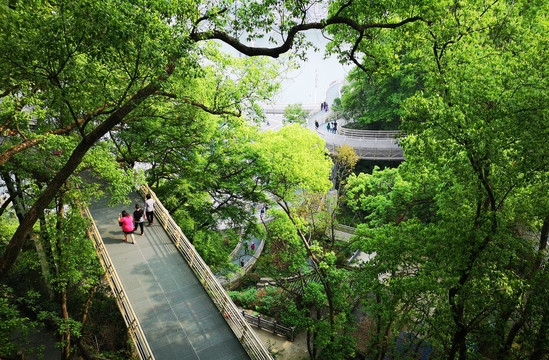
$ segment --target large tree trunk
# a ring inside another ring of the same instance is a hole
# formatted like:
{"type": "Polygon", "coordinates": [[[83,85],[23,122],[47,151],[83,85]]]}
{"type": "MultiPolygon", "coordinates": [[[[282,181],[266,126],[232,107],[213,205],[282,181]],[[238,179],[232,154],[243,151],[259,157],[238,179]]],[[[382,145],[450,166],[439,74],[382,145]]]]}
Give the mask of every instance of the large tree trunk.
{"type": "MultiPolygon", "coordinates": [[[[533,288],[528,291],[525,297],[526,302],[524,311],[522,312],[519,320],[512,325],[508,333],[505,341],[499,353],[499,358],[504,359],[508,358],[512,346],[516,337],[531,316],[532,308],[532,297],[537,290],[539,289],[533,288]]],[[[525,279],[528,280],[532,280],[536,274],[541,269],[547,247],[547,243],[549,232],[549,215],[544,220],[539,238],[538,249],[535,260],[525,279]]],[[[542,323],[540,331],[546,326],[542,323]]],[[[544,317],[544,321],[547,314],[545,312],[544,317]]]]}
{"type": "Polygon", "coordinates": [[[23,220],[26,212],[26,210],[22,196],[22,192],[20,188],[14,182],[11,176],[8,172],[2,172],[0,173],[3,180],[10,195],[10,199],[12,199],[13,206],[15,210],[16,215],[20,222],[23,220]]]}
{"type": "Polygon", "coordinates": [[[70,354],[70,349],[71,333],[69,323],[69,315],[67,305],[67,295],[65,289],[61,293],[61,303],[62,315],[64,322],[65,329],[62,334],[62,341],[63,346],[61,356],[61,360],[69,360],[70,354]]]}
{"type": "Polygon", "coordinates": [[[534,350],[529,360],[539,360],[546,359],[549,352],[549,347],[547,343],[548,334],[549,330],[549,309],[546,308],[543,315],[537,335],[536,342],[534,346],[534,350]]]}
{"type": "MultiPolygon", "coordinates": [[[[94,144],[111,129],[118,124],[133,110],[142,102],[156,91],[160,85],[150,84],[138,92],[125,104],[112,114],[102,123],[89,134],[85,136],[74,150],[64,167],[55,175],[46,188],[26,214],[10,241],[0,261],[0,278],[4,277],[9,271],[16,260],[32,228],[40,216],[54,198],[61,187],[81,163],[85,155],[94,144]]],[[[171,71],[168,71],[168,76],[173,71],[173,67],[170,67],[171,71]]]]}

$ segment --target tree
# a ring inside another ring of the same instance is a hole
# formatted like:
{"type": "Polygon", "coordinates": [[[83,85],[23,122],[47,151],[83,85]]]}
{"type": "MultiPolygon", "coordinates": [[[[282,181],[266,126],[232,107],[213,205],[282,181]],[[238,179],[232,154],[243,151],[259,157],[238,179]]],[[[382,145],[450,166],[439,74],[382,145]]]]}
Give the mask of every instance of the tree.
{"type": "Polygon", "coordinates": [[[378,64],[378,68],[372,69],[370,73],[365,73],[362,69],[354,68],[348,76],[349,85],[343,86],[342,96],[335,110],[340,111],[344,118],[360,124],[364,127],[374,130],[398,130],[404,113],[402,107],[404,101],[414,95],[416,91],[424,90],[421,79],[421,70],[415,67],[414,60],[405,54],[394,54],[400,60],[388,70],[378,64]]]}
{"type": "MultiPolygon", "coordinates": [[[[409,135],[402,140],[407,161],[396,171],[388,170],[349,180],[351,203],[365,213],[365,224],[360,227],[360,248],[367,252],[377,252],[375,258],[366,266],[374,293],[389,296],[392,301],[371,302],[365,305],[386,320],[389,312],[392,320],[384,325],[390,334],[399,334],[404,329],[419,341],[428,341],[442,358],[450,359],[475,357],[509,359],[524,356],[540,359],[548,353],[545,310],[539,300],[546,295],[546,270],[542,265],[547,243],[548,197],[542,189],[547,187],[548,162],[540,146],[547,131],[548,110],[543,98],[547,96],[547,70],[534,71],[549,55],[539,35],[547,32],[546,3],[498,2],[481,8],[476,3],[458,4],[451,9],[451,16],[435,17],[432,22],[417,24],[415,36],[393,34],[384,45],[411,53],[422,70],[425,90],[408,99],[404,104],[405,118],[402,128],[409,135]]],[[[386,350],[386,342],[378,341],[376,351],[379,359],[386,350]]],[[[385,47],[371,48],[371,54],[382,55],[385,47]]]]}
{"type": "Polygon", "coordinates": [[[340,359],[353,354],[353,341],[348,335],[353,327],[350,302],[353,296],[347,271],[337,264],[338,259],[334,250],[326,240],[326,234],[320,234],[314,230],[315,222],[310,221],[319,210],[318,198],[332,186],[330,179],[332,161],[327,155],[324,142],[316,134],[295,124],[283,128],[276,132],[266,132],[256,144],[261,148],[259,161],[263,163],[266,170],[260,177],[262,188],[276,204],[277,208],[270,211],[270,215],[274,216],[274,220],[266,225],[269,242],[268,247],[273,264],[272,274],[295,300],[288,310],[287,320],[306,329],[309,354],[312,360],[321,357],[340,359]],[[287,286],[287,281],[280,277],[295,277],[295,286],[287,286]]]}
{"type": "Polygon", "coordinates": [[[6,248],[0,261],[0,275],[4,277],[15,261],[33,226],[67,180],[76,170],[89,150],[112,130],[125,124],[156,115],[155,102],[169,101],[189,104],[213,114],[241,114],[247,104],[235,94],[234,102],[205,102],[190,89],[173,88],[173,93],[164,91],[168,87],[197,79],[208,62],[203,53],[202,43],[212,40],[218,40],[226,43],[245,55],[277,57],[294,46],[298,48],[304,42],[300,32],[311,29],[322,29],[339,23],[359,31],[376,28],[396,28],[418,20],[415,11],[409,12],[407,7],[396,9],[403,17],[380,18],[378,22],[368,21],[364,24],[341,17],[339,12],[322,22],[306,23],[306,13],[309,3],[277,2],[253,3],[229,2],[209,5],[196,1],[155,2],[145,7],[124,0],[108,4],[83,2],[41,3],[22,1],[0,7],[2,70],[2,115],[1,133],[9,131],[17,135],[4,142],[0,159],[0,167],[26,153],[50,135],[70,136],[76,145],[70,149],[70,156],[59,170],[52,174],[43,190],[32,204],[6,248]],[[272,39],[272,48],[247,46],[241,39],[244,33],[247,41],[263,37],[275,27],[272,15],[279,12],[277,28],[282,40],[272,39]],[[29,126],[35,118],[36,126],[30,131],[29,126]]]}
{"type": "MultiPolygon", "coordinates": [[[[256,178],[261,169],[257,165],[257,150],[249,144],[257,140],[257,129],[252,125],[234,116],[215,116],[186,103],[162,103],[161,115],[125,125],[123,129],[111,130],[111,136],[120,158],[128,168],[133,168],[136,163],[146,163],[151,165],[146,172],[146,180],[152,186],[166,208],[210,267],[216,269],[230,264],[229,254],[231,250],[224,244],[228,238],[235,238],[256,231],[256,226],[250,226],[255,215],[248,209],[250,203],[263,201],[264,196],[259,190],[256,178]],[[220,228],[224,229],[222,237],[219,233],[220,228]]],[[[210,47],[207,52],[225,65],[219,69],[203,69],[204,77],[196,84],[174,84],[178,87],[202,89],[204,99],[221,104],[235,101],[233,92],[244,98],[267,97],[277,85],[269,82],[277,68],[267,59],[232,58],[219,52],[218,47],[210,47]],[[235,74],[240,74],[235,84],[235,74]]]]}
{"type": "Polygon", "coordinates": [[[283,124],[290,123],[305,124],[309,114],[306,110],[303,109],[301,104],[290,104],[284,109],[284,114],[283,124]]]}

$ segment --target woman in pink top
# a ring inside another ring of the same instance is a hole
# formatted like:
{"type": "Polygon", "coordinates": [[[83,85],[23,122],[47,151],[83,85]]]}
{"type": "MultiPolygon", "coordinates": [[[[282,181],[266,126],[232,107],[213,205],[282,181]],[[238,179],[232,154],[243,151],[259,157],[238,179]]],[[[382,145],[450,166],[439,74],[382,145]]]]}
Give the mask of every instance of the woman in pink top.
{"type": "Polygon", "coordinates": [[[123,241],[127,241],[127,237],[129,233],[132,240],[132,244],[135,244],[135,241],[133,233],[134,231],[133,219],[131,215],[124,210],[121,214],[119,213],[118,219],[120,226],[121,226],[124,233],[124,237],[123,241]]]}

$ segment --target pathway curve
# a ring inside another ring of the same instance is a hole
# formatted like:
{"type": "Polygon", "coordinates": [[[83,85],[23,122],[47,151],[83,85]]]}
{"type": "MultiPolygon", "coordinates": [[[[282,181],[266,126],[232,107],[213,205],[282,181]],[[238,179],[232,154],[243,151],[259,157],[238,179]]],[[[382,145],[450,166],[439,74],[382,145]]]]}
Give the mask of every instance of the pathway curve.
{"type": "MultiPolygon", "coordinates": [[[[333,134],[327,131],[326,125],[333,113],[331,109],[335,98],[340,97],[340,90],[343,83],[340,81],[331,84],[326,93],[326,101],[329,106],[329,111],[319,111],[309,118],[307,124],[310,129],[317,132],[326,142],[326,146],[330,152],[335,152],[340,147],[344,145],[350,145],[361,159],[372,160],[392,160],[399,161],[404,160],[404,154],[396,139],[388,138],[361,138],[350,136],[344,136],[337,134],[333,134]],[[318,121],[320,125],[318,129],[315,128],[315,121],[318,121]]],[[[337,120],[339,129],[343,124],[343,120],[337,120]]]]}

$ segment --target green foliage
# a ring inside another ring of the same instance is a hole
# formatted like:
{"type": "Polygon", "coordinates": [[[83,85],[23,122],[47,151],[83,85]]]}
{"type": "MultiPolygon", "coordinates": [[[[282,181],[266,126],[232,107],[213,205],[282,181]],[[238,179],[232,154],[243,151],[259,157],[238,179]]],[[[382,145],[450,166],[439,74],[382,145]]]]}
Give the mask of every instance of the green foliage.
{"type": "Polygon", "coordinates": [[[288,276],[307,266],[306,258],[307,258],[306,252],[302,243],[296,232],[295,226],[291,222],[286,214],[279,210],[274,210],[269,213],[274,218],[266,226],[269,239],[267,252],[270,254],[270,262],[271,268],[268,274],[280,276],[288,276]]]}
{"type": "Polygon", "coordinates": [[[343,88],[340,104],[333,109],[340,112],[344,118],[361,124],[362,128],[374,130],[395,130],[399,129],[404,112],[403,105],[406,99],[410,98],[418,91],[423,90],[421,70],[415,66],[413,59],[405,54],[394,54],[398,62],[390,72],[382,68],[372,69],[373,74],[368,74],[358,68],[353,68],[348,77],[349,84],[343,88]]]}
{"type": "MultiPolygon", "coordinates": [[[[125,195],[134,176],[116,170],[115,161],[129,168],[142,161],[152,164],[147,180],[165,191],[169,205],[204,254],[214,263],[226,261],[218,249],[221,239],[211,235],[219,223],[243,224],[252,218],[243,205],[253,201],[267,201],[265,193],[282,206],[292,225],[281,218],[273,225],[285,252],[281,264],[295,272],[302,267],[304,250],[321,278],[304,287],[306,304],[296,304],[294,322],[306,327],[317,350],[322,347],[326,358],[341,358],[352,353],[345,335],[351,322],[345,303],[370,290],[375,296],[363,301],[375,320],[377,331],[372,337],[372,354],[382,358],[402,328],[426,339],[448,359],[466,359],[469,340],[501,358],[524,356],[539,358],[547,355],[547,275],[543,253],[544,239],[530,239],[548,223],[547,103],[547,1],[408,2],[331,1],[329,14],[338,17],[321,23],[333,39],[327,49],[353,58],[372,78],[358,76],[351,89],[354,117],[371,116],[373,120],[404,118],[402,128],[409,136],[402,141],[407,161],[397,172],[377,171],[370,177],[353,177],[350,200],[365,219],[353,246],[378,254],[359,276],[347,282],[336,264],[337,253],[316,238],[307,238],[309,221],[301,195],[327,192],[331,162],[326,156],[323,142],[314,134],[294,124],[276,133],[257,134],[237,116],[249,111],[259,118],[258,103],[273,93],[276,69],[265,60],[227,58],[215,46],[201,45],[208,38],[230,42],[246,34],[246,41],[265,40],[275,48],[274,34],[287,38],[291,27],[302,22],[311,2],[269,1],[207,4],[197,1],[154,1],[145,6],[132,2],[59,2],[13,1],[0,7],[0,71],[2,135],[2,175],[22,221],[0,263],[3,276],[9,271],[38,219],[46,214],[40,229],[54,288],[58,291],[85,290],[98,279],[89,249],[83,247],[82,222],[72,213],[87,196],[78,196],[74,186],[90,179],[79,172],[93,167],[111,184],[115,200],[125,195]],[[67,222],[48,216],[48,209],[61,208],[71,205],[67,222]],[[366,109],[358,107],[362,99],[369,103],[366,109]],[[288,249],[301,241],[294,255],[288,249]]],[[[26,252],[17,274],[33,273],[36,256],[26,252]]],[[[232,45],[254,56],[266,52],[262,49],[238,45],[232,45]]],[[[300,47],[303,38],[298,32],[292,47],[300,47]]],[[[1,228],[3,240],[14,229],[1,228]]],[[[81,191],[96,194],[97,185],[81,191]]],[[[63,319],[63,327],[77,320],[63,319]]],[[[277,58],[282,49],[269,54],[277,58]]]]}
{"type": "Polygon", "coordinates": [[[223,235],[217,232],[203,230],[194,233],[194,245],[197,251],[207,264],[215,270],[221,265],[225,265],[229,261],[228,257],[230,250],[224,248],[223,243],[223,235]]]}
{"type": "Polygon", "coordinates": [[[49,239],[49,242],[44,242],[44,246],[52,249],[48,252],[53,257],[50,261],[51,273],[56,275],[51,278],[52,288],[56,291],[61,291],[69,287],[76,286],[80,286],[84,288],[89,288],[98,282],[100,276],[103,272],[96,258],[94,247],[87,235],[86,230],[90,220],[83,218],[77,213],[72,212],[67,214],[67,217],[61,220],[57,219],[47,222],[48,227],[46,231],[42,233],[43,239],[49,239]]]}
{"type": "Polygon", "coordinates": [[[32,321],[27,317],[23,316],[17,308],[10,300],[14,300],[13,292],[8,287],[1,287],[0,292],[0,354],[5,357],[15,358],[19,349],[22,348],[26,348],[28,352],[36,351],[39,349],[29,349],[28,335],[33,331],[37,324],[38,323],[32,321]]]}
{"type": "MultiPolygon", "coordinates": [[[[539,236],[543,224],[548,225],[549,203],[544,189],[547,185],[549,164],[539,147],[547,133],[548,106],[541,99],[547,95],[547,71],[530,71],[549,55],[539,34],[547,31],[547,5],[501,2],[485,9],[472,2],[452,9],[452,16],[435,16],[441,8],[433,7],[433,22],[420,24],[413,30],[417,37],[388,37],[387,43],[370,50],[379,57],[385,44],[415,59],[414,66],[420,74],[425,91],[417,92],[401,104],[404,115],[403,130],[410,135],[402,140],[406,161],[397,169],[376,170],[370,175],[351,176],[349,180],[348,197],[350,206],[365,217],[353,244],[357,248],[376,255],[363,268],[366,284],[375,295],[363,303],[378,329],[371,337],[370,350],[372,356],[380,356],[395,342],[386,336],[404,331],[429,342],[444,359],[467,358],[467,345],[470,341],[477,346],[479,358],[514,358],[518,356],[546,356],[548,335],[545,330],[546,312],[539,307],[538,299],[546,293],[546,286],[536,280],[547,276],[545,268],[540,266],[538,249],[546,244],[539,236]],[[499,16],[505,12],[510,22],[503,22],[499,16]],[[432,34],[420,40],[420,34],[432,34]]],[[[393,58],[384,55],[382,64],[393,64],[393,58]]]]}
{"type": "Polygon", "coordinates": [[[243,291],[230,291],[229,294],[231,298],[236,304],[248,309],[255,310],[261,314],[273,317],[277,317],[284,312],[283,309],[286,304],[286,300],[281,290],[273,287],[268,287],[257,290],[254,286],[243,291]]]}
{"type": "Polygon", "coordinates": [[[236,304],[249,309],[253,308],[255,301],[257,297],[257,288],[252,287],[242,291],[229,291],[229,295],[236,304]]]}
{"type": "Polygon", "coordinates": [[[242,276],[240,282],[243,288],[254,287],[255,287],[259,280],[260,280],[261,276],[259,273],[255,272],[251,272],[242,276]]]}
{"type": "Polygon", "coordinates": [[[96,349],[102,357],[113,359],[127,359],[131,357],[132,352],[131,348],[132,344],[126,327],[124,321],[116,303],[110,293],[110,289],[100,286],[91,304],[88,319],[85,326],[82,329],[82,342],[92,349],[96,349]]]}
{"type": "Polygon", "coordinates": [[[290,201],[297,191],[318,192],[324,193],[332,186],[329,177],[331,169],[331,160],[327,157],[324,142],[318,135],[298,125],[285,126],[277,132],[267,131],[259,135],[261,140],[253,144],[257,148],[260,159],[264,167],[264,171],[261,175],[262,184],[264,189],[278,198],[290,201]]]}
{"type": "Polygon", "coordinates": [[[283,124],[293,123],[300,124],[305,124],[309,115],[307,111],[303,109],[301,104],[289,104],[284,110],[284,115],[283,124]]]}

